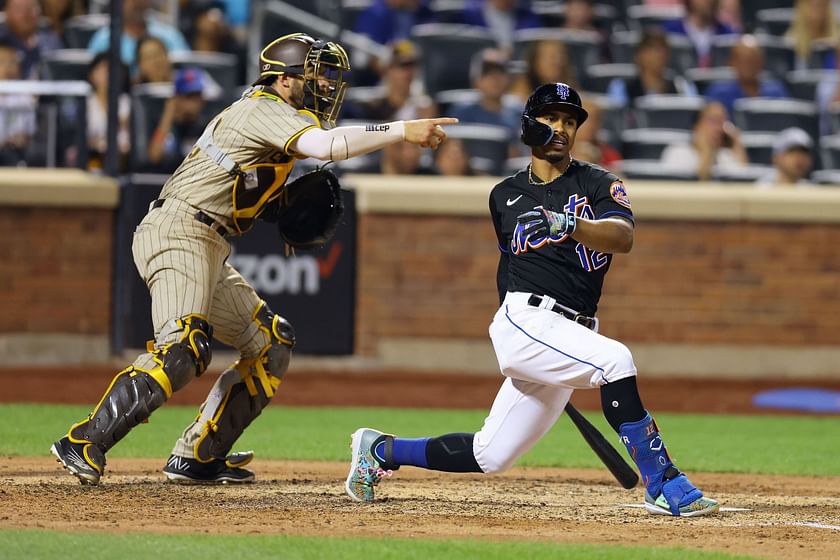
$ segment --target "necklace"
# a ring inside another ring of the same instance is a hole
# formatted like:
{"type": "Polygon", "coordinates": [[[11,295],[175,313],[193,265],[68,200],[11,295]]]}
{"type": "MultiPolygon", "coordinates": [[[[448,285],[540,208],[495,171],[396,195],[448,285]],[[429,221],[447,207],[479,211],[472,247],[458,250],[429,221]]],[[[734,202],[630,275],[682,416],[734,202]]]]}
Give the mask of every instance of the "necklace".
{"type": "Polygon", "coordinates": [[[565,168],[558,176],[553,179],[545,181],[537,181],[534,177],[532,171],[532,164],[529,163],[528,168],[528,179],[530,184],[538,186],[544,186],[558,179],[564,175],[568,170],[573,160],[571,156],[568,163],[565,168]]]}

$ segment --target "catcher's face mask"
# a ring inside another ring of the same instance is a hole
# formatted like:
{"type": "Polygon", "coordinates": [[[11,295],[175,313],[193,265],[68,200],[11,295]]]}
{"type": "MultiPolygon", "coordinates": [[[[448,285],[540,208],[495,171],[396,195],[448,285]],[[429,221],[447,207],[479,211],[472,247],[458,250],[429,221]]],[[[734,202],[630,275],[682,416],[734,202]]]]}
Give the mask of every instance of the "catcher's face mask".
{"type": "Polygon", "coordinates": [[[347,55],[343,48],[336,43],[318,40],[309,48],[304,65],[304,107],[312,112],[324,123],[330,128],[334,127],[340,111],[347,85],[344,80],[344,72],[348,71],[350,67],[347,55]]]}

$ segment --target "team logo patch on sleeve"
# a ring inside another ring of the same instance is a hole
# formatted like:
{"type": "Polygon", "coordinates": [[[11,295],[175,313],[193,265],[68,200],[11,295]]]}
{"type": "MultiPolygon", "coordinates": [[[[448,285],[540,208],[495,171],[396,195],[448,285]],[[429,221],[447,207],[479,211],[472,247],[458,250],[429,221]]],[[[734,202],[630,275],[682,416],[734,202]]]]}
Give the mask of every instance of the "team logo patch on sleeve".
{"type": "Polygon", "coordinates": [[[628,197],[625,187],[621,181],[614,181],[610,186],[610,194],[614,201],[619,204],[627,208],[631,208],[631,204],[628,197]]]}

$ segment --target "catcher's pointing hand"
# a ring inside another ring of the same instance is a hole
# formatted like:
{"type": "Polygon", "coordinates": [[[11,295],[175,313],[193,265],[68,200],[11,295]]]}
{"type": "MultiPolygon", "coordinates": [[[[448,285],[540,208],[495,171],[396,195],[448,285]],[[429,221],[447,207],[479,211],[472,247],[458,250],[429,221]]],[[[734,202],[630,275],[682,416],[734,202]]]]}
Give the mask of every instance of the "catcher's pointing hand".
{"type": "Polygon", "coordinates": [[[446,133],[440,125],[457,124],[459,119],[447,117],[438,117],[440,118],[421,119],[405,121],[404,126],[405,141],[424,147],[430,147],[435,150],[446,138],[446,133]]]}

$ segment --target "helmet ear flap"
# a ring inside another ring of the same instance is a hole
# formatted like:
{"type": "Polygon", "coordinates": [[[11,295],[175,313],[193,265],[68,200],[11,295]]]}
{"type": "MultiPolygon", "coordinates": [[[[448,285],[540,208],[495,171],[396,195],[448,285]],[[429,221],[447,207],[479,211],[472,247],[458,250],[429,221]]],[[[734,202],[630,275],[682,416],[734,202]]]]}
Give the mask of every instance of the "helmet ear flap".
{"type": "Polygon", "coordinates": [[[548,144],[551,140],[554,134],[553,128],[546,124],[538,121],[527,113],[523,113],[521,121],[522,126],[521,141],[528,146],[543,146],[548,144]]]}

